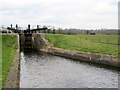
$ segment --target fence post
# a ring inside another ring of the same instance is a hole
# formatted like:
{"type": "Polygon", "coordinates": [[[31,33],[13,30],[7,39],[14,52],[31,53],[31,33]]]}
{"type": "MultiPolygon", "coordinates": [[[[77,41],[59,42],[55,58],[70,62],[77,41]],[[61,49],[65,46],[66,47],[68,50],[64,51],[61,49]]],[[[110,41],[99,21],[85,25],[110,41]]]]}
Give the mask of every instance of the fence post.
{"type": "Polygon", "coordinates": [[[100,39],[99,37],[99,41],[100,43],[100,39]]]}
{"type": "Polygon", "coordinates": [[[107,42],[109,43],[109,38],[107,42]]]}

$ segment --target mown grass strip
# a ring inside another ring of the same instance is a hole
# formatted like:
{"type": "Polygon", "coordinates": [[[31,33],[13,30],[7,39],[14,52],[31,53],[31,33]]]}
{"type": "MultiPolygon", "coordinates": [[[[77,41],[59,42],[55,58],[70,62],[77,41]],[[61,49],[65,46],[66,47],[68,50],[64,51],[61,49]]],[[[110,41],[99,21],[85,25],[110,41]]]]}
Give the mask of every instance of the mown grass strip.
{"type": "MultiPolygon", "coordinates": [[[[53,43],[54,46],[58,48],[68,49],[73,50],[83,51],[88,52],[99,53],[111,55],[118,55],[118,45],[104,44],[99,43],[95,43],[89,40],[80,38],[81,37],[83,36],[79,35],[70,35],[54,34],[49,34],[45,35],[45,38],[48,39],[49,42],[53,43]]],[[[105,36],[107,37],[107,36],[106,34],[104,37],[106,40],[105,36]]],[[[89,37],[88,35],[87,37],[89,37]]],[[[111,37],[113,37],[112,35],[111,37]]],[[[96,36],[97,38],[97,35],[96,36]]]]}
{"type": "Polygon", "coordinates": [[[17,41],[17,36],[15,35],[2,35],[2,84],[4,88],[4,83],[9,71],[11,65],[13,60],[16,49],[17,41]]]}

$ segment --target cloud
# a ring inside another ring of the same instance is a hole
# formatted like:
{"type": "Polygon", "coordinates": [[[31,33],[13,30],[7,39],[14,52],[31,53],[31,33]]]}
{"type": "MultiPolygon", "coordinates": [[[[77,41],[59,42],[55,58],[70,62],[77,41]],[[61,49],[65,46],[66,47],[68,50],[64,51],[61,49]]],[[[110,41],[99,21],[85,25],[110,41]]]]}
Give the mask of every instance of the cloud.
{"type": "Polygon", "coordinates": [[[31,24],[34,25],[38,24],[43,25],[53,25],[58,27],[67,28],[72,28],[70,27],[79,28],[117,28],[118,22],[117,23],[118,17],[117,6],[118,0],[18,0],[2,0],[1,3],[0,15],[2,23],[1,24],[3,25],[16,24],[16,23],[20,25],[27,26],[27,24],[31,24]]]}

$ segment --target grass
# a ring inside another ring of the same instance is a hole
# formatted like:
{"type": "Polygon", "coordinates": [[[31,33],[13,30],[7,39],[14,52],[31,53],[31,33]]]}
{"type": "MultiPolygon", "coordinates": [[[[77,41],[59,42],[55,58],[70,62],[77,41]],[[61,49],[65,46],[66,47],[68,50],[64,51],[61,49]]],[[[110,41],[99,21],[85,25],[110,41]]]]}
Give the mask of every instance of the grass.
{"type": "Polygon", "coordinates": [[[2,86],[2,36],[0,34],[0,90],[1,90],[2,86]]]}
{"type": "Polygon", "coordinates": [[[4,88],[4,83],[9,71],[11,65],[13,60],[14,55],[16,50],[17,40],[17,36],[13,35],[2,35],[2,85],[4,88]]]}
{"type": "MultiPolygon", "coordinates": [[[[85,36],[81,35],[70,35],[54,34],[46,34],[45,36],[46,40],[47,38],[49,42],[53,43],[54,46],[58,48],[66,49],[75,50],[88,52],[99,53],[111,55],[118,55],[118,45],[104,44],[92,42],[90,38],[94,38],[95,39],[97,38],[95,37],[100,37],[106,39],[106,37],[109,37],[106,35],[103,36],[102,34],[101,36],[99,35],[89,36],[91,35],[86,36],[85,34],[85,36]],[[89,38],[89,39],[86,40],[85,37],[89,38]],[[81,37],[83,38],[80,38],[81,37]]],[[[117,42],[117,39],[116,38],[112,38],[117,36],[111,36],[112,40],[114,40],[114,42],[117,42]]]]}
{"type": "MultiPolygon", "coordinates": [[[[119,35],[77,35],[77,37],[83,39],[88,40],[94,42],[102,42],[109,43],[118,44],[118,39],[119,41],[118,36],[119,35]]],[[[119,44],[120,44],[120,43],[119,42],[119,44]]]]}

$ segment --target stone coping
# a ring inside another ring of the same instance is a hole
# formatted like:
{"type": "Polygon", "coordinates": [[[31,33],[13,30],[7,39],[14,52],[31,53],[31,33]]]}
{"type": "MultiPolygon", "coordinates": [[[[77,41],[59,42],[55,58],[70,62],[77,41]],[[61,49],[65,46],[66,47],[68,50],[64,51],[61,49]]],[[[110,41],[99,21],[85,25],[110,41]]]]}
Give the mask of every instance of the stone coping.
{"type": "Polygon", "coordinates": [[[72,50],[64,49],[53,47],[52,43],[48,42],[49,41],[44,38],[44,34],[40,34],[42,39],[46,44],[45,48],[39,50],[41,50],[41,51],[56,55],[65,57],[79,60],[84,61],[93,62],[94,63],[95,62],[96,63],[108,65],[118,67],[120,67],[120,63],[119,56],[115,55],[111,55],[103,54],[95,53],[80,51],[72,50]]]}

